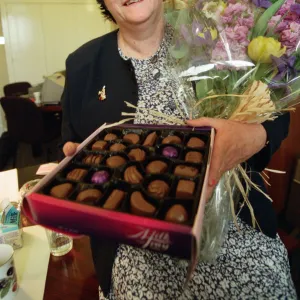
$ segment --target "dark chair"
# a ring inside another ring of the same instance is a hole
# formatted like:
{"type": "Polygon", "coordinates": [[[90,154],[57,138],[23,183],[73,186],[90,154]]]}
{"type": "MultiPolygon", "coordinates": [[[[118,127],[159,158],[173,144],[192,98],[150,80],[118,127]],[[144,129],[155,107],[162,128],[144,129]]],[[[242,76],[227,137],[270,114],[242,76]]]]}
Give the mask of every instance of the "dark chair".
{"type": "MultiPolygon", "coordinates": [[[[53,115],[53,118],[44,118],[43,112],[38,108],[34,102],[26,98],[18,97],[4,97],[0,99],[1,104],[6,116],[8,132],[9,136],[13,141],[27,143],[32,145],[33,155],[35,157],[41,154],[41,147],[42,143],[47,143],[59,137],[61,129],[61,120],[53,115]]],[[[14,165],[17,157],[15,155],[14,165]]]]}
{"type": "Polygon", "coordinates": [[[4,86],[4,93],[5,97],[14,96],[14,97],[17,96],[27,95],[28,94],[28,90],[31,86],[32,87],[30,83],[26,82],[18,82],[10,84],[4,86]]]}

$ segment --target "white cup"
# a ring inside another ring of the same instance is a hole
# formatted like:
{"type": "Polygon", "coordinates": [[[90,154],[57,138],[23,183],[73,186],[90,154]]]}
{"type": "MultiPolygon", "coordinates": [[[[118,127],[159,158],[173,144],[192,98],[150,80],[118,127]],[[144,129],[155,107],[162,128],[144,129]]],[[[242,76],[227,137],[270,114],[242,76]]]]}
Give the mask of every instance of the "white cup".
{"type": "Polygon", "coordinates": [[[14,264],[13,256],[14,252],[13,248],[9,245],[5,244],[0,244],[0,299],[3,300],[10,300],[14,298],[18,290],[16,271],[14,264]]]}
{"type": "Polygon", "coordinates": [[[42,103],[41,102],[41,92],[34,92],[33,95],[35,99],[35,103],[38,104],[42,103]]]}

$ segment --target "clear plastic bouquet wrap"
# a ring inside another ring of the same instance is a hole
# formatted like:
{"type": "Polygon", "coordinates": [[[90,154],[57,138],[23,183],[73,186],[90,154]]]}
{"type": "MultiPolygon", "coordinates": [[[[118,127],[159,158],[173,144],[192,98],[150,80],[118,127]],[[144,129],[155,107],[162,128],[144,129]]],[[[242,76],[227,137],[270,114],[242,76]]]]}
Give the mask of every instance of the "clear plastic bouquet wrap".
{"type": "MultiPolygon", "coordinates": [[[[261,123],[268,120],[274,120],[278,115],[286,110],[290,110],[299,102],[300,86],[300,4],[292,0],[255,0],[201,1],[187,3],[184,8],[171,10],[167,14],[167,20],[174,30],[174,40],[169,50],[170,54],[170,63],[175,80],[179,80],[178,100],[184,99],[186,117],[191,118],[209,117],[226,119],[248,123],[261,123]]],[[[235,169],[224,174],[206,208],[202,239],[201,259],[210,260],[214,258],[225,235],[230,211],[236,223],[236,203],[241,195],[245,205],[249,206],[252,217],[253,226],[258,226],[247,194],[252,187],[263,193],[251,180],[240,164],[235,169]]],[[[178,102],[179,108],[183,104],[178,102]]]]}
{"type": "MultiPolygon", "coordinates": [[[[166,20],[173,30],[174,38],[169,50],[169,60],[170,72],[165,75],[176,81],[179,87],[177,97],[177,107],[181,114],[183,119],[206,117],[227,119],[247,123],[260,123],[273,120],[280,114],[291,110],[299,102],[300,88],[300,4],[292,0],[230,0],[225,2],[220,0],[201,0],[194,2],[178,2],[173,6],[169,3],[166,15],[166,20]]],[[[259,226],[248,198],[249,190],[254,188],[263,193],[261,189],[253,183],[242,166],[238,165],[235,169],[227,172],[223,175],[206,207],[201,242],[200,260],[212,261],[216,256],[225,236],[229,220],[233,219],[238,228],[236,217],[238,213],[237,201],[242,198],[242,205],[248,205],[252,218],[253,227],[259,226]]],[[[165,116],[167,123],[185,124],[173,117],[165,116]]],[[[159,115],[155,112],[148,111],[154,115],[159,115]]]]}

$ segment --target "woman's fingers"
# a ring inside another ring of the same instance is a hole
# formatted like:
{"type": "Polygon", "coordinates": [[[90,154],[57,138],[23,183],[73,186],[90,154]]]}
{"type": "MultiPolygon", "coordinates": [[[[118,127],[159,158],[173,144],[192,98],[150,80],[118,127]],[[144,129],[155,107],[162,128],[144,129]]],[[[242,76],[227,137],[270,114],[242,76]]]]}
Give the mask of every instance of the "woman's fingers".
{"type": "Polygon", "coordinates": [[[219,131],[221,130],[220,126],[220,122],[221,120],[210,118],[199,118],[201,119],[189,120],[186,122],[189,126],[198,127],[206,127],[206,126],[215,128],[217,132],[216,140],[215,146],[213,150],[210,169],[209,176],[209,180],[208,182],[209,186],[213,188],[218,182],[221,176],[223,171],[222,168],[222,162],[224,158],[222,154],[222,147],[223,145],[217,142],[218,140],[218,136],[220,133],[219,131]]]}
{"type": "Polygon", "coordinates": [[[77,143],[68,142],[64,145],[63,150],[65,156],[70,156],[74,155],[79,144],[77,143]]]}
{"type": "Polygon", "coordinates": [[[217,130],[219,126],[220,121],[219,119],[207,118],[199,118],[201,119],[189,120],[186,121],[187,125],[194,127],[206,127],[206,126],[215,128],[217,130]]]}

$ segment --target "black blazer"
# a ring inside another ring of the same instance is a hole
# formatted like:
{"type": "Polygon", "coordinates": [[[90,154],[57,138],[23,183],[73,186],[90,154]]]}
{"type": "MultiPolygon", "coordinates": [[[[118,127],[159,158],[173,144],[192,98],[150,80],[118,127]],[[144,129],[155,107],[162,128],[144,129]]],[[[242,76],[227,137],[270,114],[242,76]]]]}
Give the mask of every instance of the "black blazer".
{"type": "MultiPolygon", "coordinates": [[[[81,142],[97,128],[105,122],[116,122],[122,119],[121,112],[129,110],[124,103],[124,100],[136,105],[138,100],[138,89],[132,64],[130,60],[126,61],[121,58],[118,51],[117,36],[117,31],[113,32],[91,41],[81,47],[69,56],[66,62],[66,84],[62,98],[63,116],[62,134],[63,144],[68,141],[81,142]],[[105,85],[107,99],[103,101],[98,100],[98,93],[105,85]]],[[[257,172],[262,171],[268,164],[273,154],[279,147],[283,139],[287,137],[290,117],[288,113],[278,117],[275,121],[262,123],[266,130],[269,142],[266,147],[254,156],[247,162],[251,169],[251,178],[264,189],[263,181],[257,172]]],[[[91,239],[92,251],[99,282],[105,293],[109,290],[111,271],[117,245],[115,242],[103,241],[95,237],[91,239]]],[[[277,229],[275,213],[269,200],[253,189],[250,193],[249,198],[254,209],[256,217],[263,232],[270,237],[275,237],[277,229]]],[[[241,212],[240,217],[251,226],[251,216],[246,206],[241,212]]]]}

